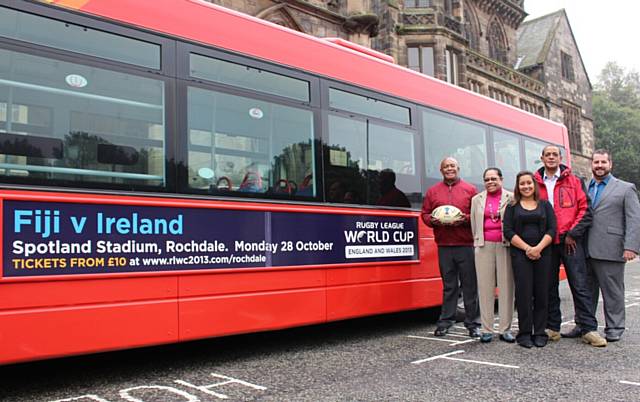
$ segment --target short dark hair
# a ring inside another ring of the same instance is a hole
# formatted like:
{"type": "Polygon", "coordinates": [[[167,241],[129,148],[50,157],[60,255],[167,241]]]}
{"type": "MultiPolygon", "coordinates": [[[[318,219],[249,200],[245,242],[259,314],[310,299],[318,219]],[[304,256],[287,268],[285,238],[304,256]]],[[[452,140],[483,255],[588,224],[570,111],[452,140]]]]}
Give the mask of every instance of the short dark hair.
{"type": "Polygon", "coordinates": [[[539,200],[539,191],[538,184],[534,177],[533,173],[529,171],[520,171],[516,177],[516,181],[514,191],[514,196],[513,205],[519,203],[522,197],[521,193],[519,189],[519,181],[521,177],[526,176],[531,176],[534,186],[534,200],[537,201],[539,200]]]}
{"type": "Polygon", "coordinates": [[[612,162],[612,156],[610,151],[606,149],[602,148],[600,148],[593,151],[592,158],[593,160],[593,155],[597,154],[600,155],[607,155],[609,162],[612,162]]]}
{"type": "Polygon", "coordinates": [[[541,156],[544,156],[544,154],[547,148],[552,147],[554,147],[558,149],[560,157],[561,155],[562,157],[562,147],[561,147],[558,145],[552,144],[548,144],[543,147],[541,154],[541,156]]]}
{"type": "Polygon", "coordinates": [[[486,175],[488,171],[496,171],[496,172],[501,179],[502,179],[503,175],[502,174],[501,169],[500,169],[496,167],[489,167],[485,169],[482,176],[484,178],[486,175]]]}

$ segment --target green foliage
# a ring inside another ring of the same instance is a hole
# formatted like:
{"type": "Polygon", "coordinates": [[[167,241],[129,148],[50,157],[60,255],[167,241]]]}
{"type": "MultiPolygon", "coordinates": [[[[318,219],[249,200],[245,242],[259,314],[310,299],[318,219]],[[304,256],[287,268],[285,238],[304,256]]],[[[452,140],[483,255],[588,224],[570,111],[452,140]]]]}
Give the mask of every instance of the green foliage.
{"type": "Polygon", "coordinates": [[[596,84],[596,91],[605,95],[610,99],[621,106],[625,106],[637,109],[640,108],[640,74],[636,71],[627,72],[615,62],[608,62],[603,69],[596,84]]]}
{"type": "Polygon", "coordinates": [[[621,179],[635,183],[640,189],[640,75],[635,71],[627,72],[615,63],[610,61],[605,67],[600,76],[593,95],[593,112],[594,116],[596,148],[605,148],[610,150],[613,156],[613,173],[621,179]]]}

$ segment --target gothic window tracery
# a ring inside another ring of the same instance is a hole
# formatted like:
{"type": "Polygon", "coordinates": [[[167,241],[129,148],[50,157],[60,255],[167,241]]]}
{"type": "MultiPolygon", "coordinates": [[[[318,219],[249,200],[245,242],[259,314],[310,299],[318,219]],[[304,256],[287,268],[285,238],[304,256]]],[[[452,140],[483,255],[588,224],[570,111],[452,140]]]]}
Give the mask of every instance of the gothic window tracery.
{"type": "Polygon", "coordinates": [[[497,20],[493,20],[489,25],[487,34],[487,38],[489,46],[489,57],[500,62],[504,64],[508,64],[508,56],[507,51],[508,47],[505,33],[501,25],[497,20]]]}
{"type": "Polygon", "coordinates": [[[474,50],[479,50],[479,31],[476,16],[468,8],[464,8],[464,27],[465,25],[464,33],[465,37],[468,41],[470,48],[474,50]]]}

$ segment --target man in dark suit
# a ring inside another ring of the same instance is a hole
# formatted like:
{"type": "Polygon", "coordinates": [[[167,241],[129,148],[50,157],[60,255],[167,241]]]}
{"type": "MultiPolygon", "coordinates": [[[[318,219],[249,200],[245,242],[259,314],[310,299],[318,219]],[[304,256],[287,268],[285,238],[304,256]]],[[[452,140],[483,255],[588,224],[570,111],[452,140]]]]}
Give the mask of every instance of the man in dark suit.
{"type": "Polygon", "coordinates": [[[589,184],[588,191],[593,206],[593,221],[588,233],[588,265],[593,295],[594,313],[597,307],[599,290],[602,292],[604,313],[606,322],[605,333],[607,341],[612,342],[619,341],[625,329],[625,299],[624,276],[625,263],[637,257],[640,247],[640,205],[634,184],[616,178],[611,174],[612,164],[611,152],[603,149],[594,150],[592,165],[593,178],[589,184]]]}

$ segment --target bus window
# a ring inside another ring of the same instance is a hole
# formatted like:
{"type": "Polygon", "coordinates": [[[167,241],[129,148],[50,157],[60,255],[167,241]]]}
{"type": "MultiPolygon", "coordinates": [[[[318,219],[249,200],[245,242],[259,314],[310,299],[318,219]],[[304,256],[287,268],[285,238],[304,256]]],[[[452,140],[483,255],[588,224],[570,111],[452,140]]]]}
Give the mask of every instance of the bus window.
{"type": "Polygon", "coordinates": [[[254,193],[288,197],[299,195],[315,197],[315,184],[309,179],[314,176],[313,115],[311,111],[214,91],[192,87],[188,88],[188,139],[189,143],[188,166],[189,187],[194,191],[254,193]]]}
{"type": "Polygon", "coordinates": [[[215,82],[266,93],[285,97],[300,101],[307,102],[310,100],[309,88],[309,82],[302,80],[270,72],[253,67],[234,63],[214,58],[191,53],[190,56],[190,76],[215,82]]]}
{"type": "Polygon", "coordinates": [[[391,103],[368,97],[354,94],[333,88],[329,88],[329,104],[331,108],[339,109],[385,120],[406,125],[411,125],[410,109],[406,107],[397,105],[391,103]]]}
{"type": "Polygon", "coordinates": [[[421,203],[421,189],[420,178],[417,173],[416,164],[415,134],[411,131],[383,126],[378,124],[370,123],[368,140],[369,148],[368,166],[369,172],[369,204],[382,206],[403,207],[411,207],[407,204],[407,200],[417,208],[421,203]]]}
{"type": "Polygon", "coordinates": [[[100,31],[90,28],[5,8],[0,6],[0,35],[10,38],[55,48],[117,61],[160,70],[160,49],[159,45],[100,31]]]}
{"type": "Polygon", "coordinates": [[[484,126],[440,113],[425,111],[423,115],[423,125],[425,132],[425,158],[426,176],[430,179],[440,180],[442,176],[440,172],[440,162],[444,157],[451,156],[457,159],[460,165],[460,176],[469,182],[480,184],[482,180],[482,173],[487,166],[486,135],[486,130],[484,126]]]}
{"type": "Polygon", "coordinates": [[[326,189],[325,198],[329,202],[373,205],[395,207],[411,207],[407,197],[411,198],[417,207],[420,202],[420,179],[417,173],[415,158],[415,136],[413,132],[366,121],[329,115],[329,133],[328,150],[324,153],[328,159],[326,177],[326,189]]]}
{"type": "Polygon", "coordinates": [[[351,119],[334,115],[329,115],[329,135],[325,158],[328,158],[328,163],[325,163],[326,174],[325,181],[325,200],[334,203],[343,203],[362,204],[366,198],[366,187],[367,151],[366,147],[367,135],[367,126],[366,121],[351,119]]]}
{"type": "MultiPolygon", "coordinates": [[[[542,167],[541,155],[544,147],[549,144],[544,142],[528,139],[524,139],[525,159],[525,169],[534,172],[542,167]]],[[[560,149],[563,150],[562,146],[560,149]]]]}
{"type": "Polygon", "coordinates": [[[165,145],[164,104],[164,85],[162,81],[6,50],[0,50],[0,120],[0,175],[11,177],[17,176],[27,181],[49,183],[61,181],[123,185],[164,185],[165,145]]]}
{"type": "Polygon", "coordinates": [[[503,182],[505,187],[511,190],[517,174],[521,169],[521,162],[519,145],[520,143],[519,136],[503,131],[497,129],[493,131],[493,145],[495,157],[495,166],[501,169],[503,176],[503,182]]]}

